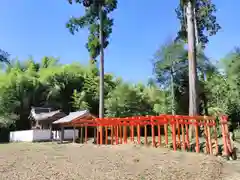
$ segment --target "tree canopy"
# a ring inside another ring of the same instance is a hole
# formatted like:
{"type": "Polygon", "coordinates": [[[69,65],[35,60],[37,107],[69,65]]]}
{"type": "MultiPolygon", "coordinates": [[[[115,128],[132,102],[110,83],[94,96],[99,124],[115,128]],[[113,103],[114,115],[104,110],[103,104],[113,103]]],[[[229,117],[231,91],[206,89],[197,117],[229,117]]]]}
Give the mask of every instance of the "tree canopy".
{"type": "MultiPolygon", "coordinates": [[[[30,127],[28,117],[31,106],[50,106],[57,109],[60,109],[67,113],[71,111],[87,109],[94,114],[98,116],[99,95],[99,81],[98,68],[93,64],[84,65],[79,63],[64,64],[60,64],[58,59],[45,56],[41,60],[35,61],[32,56],[25,60],[11,60],[12,63],[7,68],[3,68],[0,74],[0,96],[1,100],[0,113],[0,122],[1,126],[13,126],[17,129],[26,129],[30,127]]],[[[174,68],[175,70],[173,78],[176,109],[176,114],[188,114],[188,73],[186,51],[182,45],[178,44],[164,43],[154,56],[154,70],[155,78],[149,80],[149,84],[136,84],[128,83],[117,77],[112,74],[105,74],[105,115],[112,117],[121,117],[137,115],[154,115],[164,113],[171,113],[171,99],[172,99],[169,81],[170,77],[167,74],[172,64],[172,58],[167,58],[170,50],[176,53],[171,53],[175,61],[174,68]]],[[[239,48],[234,48],[231,52],[221,59],[215,65],[211,63],[204,53],[199,58],[206,57],[199,61],[198,74],[200,77],[200,93],[199,97],[201,101],[199,105],[202,114],[214,115],[221,114],[229,114],[235,123],[240,112],[239,99],[240,90],[238,81],[240,76],[238,69],[238,60],[240,56],[239,48]]]]}
{"type": "MultiPolygon", "coordinates": [[[[208,36],[211,36],[216,34],[221,28],[220,24],[217,21],[216,15],[215,15],[217,11],[215,4],[213,4],[211,0],[196,0],[192,2],[194,2],[194,6],[195,22],[196,29],[195,29],[198,40],[204,48],[209,41],[208,36]]],[[[187,40],[187,31],[186,10],[186,6],[185,6],[188,1],[189,0],[180,0],[178,6],[175,10],[177,17],[180,21],[181,27],[179,31],[178,30],[178,35],[176,39],[181,39],[185,41],[187,40]]]]}
{"type": "MultiPolygon", "coordinates": [[[[70,18],[66,25],[66,26],[72,34],[77,33],[80,29],[84,28],[88,28],[89,34],[88,38],[88,42],[86,44],[86,48],[87,48],[90,55],[91,60],[95,60],[96,58],[100,53],[99,31],[100,25],[99,18],[98,7],[94,6],[89,6],[91,7],[85,8],[85,13],[83,16],[70,18]]],[[[108,46],[109,42],[109,38],[112,32],[113,22],[113,18],[109,16],[110,13],[114,11],[117,7],[117,0],[104,0],[103,7],[102,18],[103,16],[103,47],[105,48],[108,46]]],[[[69,0],[67,1],[71,4],[75,3],[80,5],[83,4],[83,0],[69,0]]]]}

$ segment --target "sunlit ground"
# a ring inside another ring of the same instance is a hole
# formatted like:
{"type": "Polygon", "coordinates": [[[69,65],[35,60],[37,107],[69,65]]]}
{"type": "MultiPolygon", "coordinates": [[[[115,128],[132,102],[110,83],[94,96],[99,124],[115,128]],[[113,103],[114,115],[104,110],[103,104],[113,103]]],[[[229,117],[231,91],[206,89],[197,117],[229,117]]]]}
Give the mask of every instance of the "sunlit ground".
{"type": "Polygon", "coordinates": [[[0,179],[18,180],[39,180],[50,179],[63,180],[74,179],[78,180],[83,179],[97,180],[136,179],[156,179],[161,180],[176,179],[180,180],[193,179],[210,180],[215,179],[217,180],[226,177],[230,177],[239,179],[240,177],[234,166],[217,157],[187,152],[173,152],[165,148],[159,148],[145,147],[137,145],[100,146],[95,146],[90,144],[84,145],[70,143],[61,145],[56,143],[13,143],[9,144],[0,144],[0,179]]]}

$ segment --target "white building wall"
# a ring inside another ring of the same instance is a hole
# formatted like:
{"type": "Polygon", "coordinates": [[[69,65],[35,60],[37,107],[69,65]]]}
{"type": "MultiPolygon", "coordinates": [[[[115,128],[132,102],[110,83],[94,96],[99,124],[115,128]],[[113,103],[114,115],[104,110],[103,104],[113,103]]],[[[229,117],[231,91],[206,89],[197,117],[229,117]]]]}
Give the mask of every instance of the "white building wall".
{"type": "Polygon", "coordinates": [[[50,130],[45,130],[35,129],[37,130],[33,130],[33,141],[46,141],[50,140],[51,134],[50,130]]]}
{"type": "MultiPolygon", "coordinates": [[[[25,142],[42,141],[50,141],[51,139],[51,131],[49,130],[44,130],[36,129],[38,130],[34,130],[16,131],[10,132],[10,142],[25,142]]],[[[73,133],[74,135],[73,129],[67,129],[69,130],[64,130],[64,140],[69,140],[73,139],[73,133]]],[[[61,135],[61,131],[52,131],[53,139],[54,140],[60,140],[61,135]]],[[[78,138],[78,130],[75,130],[75,137],[78,138]]]]}
{"type": "Polygon", "coordinates": [[[10,132],[10,142],[19,142],[17,141],[22,142],[20,141],[25,142],[32,142],[33,140],[33,130],[27,130],[23,131],[16,131],[10,132]]]}
{"type": "MultiPolygon", "coordinates": [[[[73,135],[74,133],[73,129],[66,129],[68,130],[64,130],[64,140],[66,140],[73,139],[73,135]]],[[[53,135],[53,139],[56,140],[60,140],[61,138],[61,131],[52,131],[53,135]]],[[[79,130],[77,129],[75,129],[75,137],[77,138],[79,137],[78,133],[79,135],[79,130]]]]}

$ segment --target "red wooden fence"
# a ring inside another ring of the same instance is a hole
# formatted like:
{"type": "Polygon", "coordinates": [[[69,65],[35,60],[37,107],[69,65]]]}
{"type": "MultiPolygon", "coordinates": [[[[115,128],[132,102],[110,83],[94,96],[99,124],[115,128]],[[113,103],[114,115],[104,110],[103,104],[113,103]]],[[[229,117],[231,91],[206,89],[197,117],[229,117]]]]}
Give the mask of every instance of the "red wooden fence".
{"type": "Polygon", "coordinates": [[[71,125],[76,126],[85,127],[85,142],[87,142],[87,134],[88,127],[97,127],[97,144],[101,145],[104,144],[110,144],[114,145],[121,144],[125,144],[129,142],[134,143],[141,144],[142,137],[144,137],[144,144],[148,145],[150,140],[153,147],[157,147],[165,145],[171,146],[175,152],[178,149],[186,150],[190,150],[193,145],[196,152],[200,152],[202,150],[201,145],[204,144],[205,153],[217,155],[219,153],[218,134],[217,130],[220,126],[222,137],[223,151],[224,155],[229,155],[232,151],[232,149],[229,137],[228,127],[227,120],[228,122],[227,116],[222,116],[220,122],[219,127],[216,123],[216,117],[202,116],[198,116],[190,117],[192,116],[170,115],[160,115],[158,116],[141,116],[121,118],[97,118],[93,120],[89,120],[73,121],[71,125]],[[190,141],[189,133],[190,129],[194,127],[195,139],[190,141]],[[203,133],[199,133],[200,129],[203,133]],[[148,139],[151,137],[151,140],[148,139]]]}

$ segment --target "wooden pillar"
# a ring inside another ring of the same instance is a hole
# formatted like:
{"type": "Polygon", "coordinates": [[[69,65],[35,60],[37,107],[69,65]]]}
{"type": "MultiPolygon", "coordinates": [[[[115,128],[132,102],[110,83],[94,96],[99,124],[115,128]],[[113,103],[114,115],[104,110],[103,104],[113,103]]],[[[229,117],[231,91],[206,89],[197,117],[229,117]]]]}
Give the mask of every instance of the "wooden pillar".
{"type": "Polygon", "coordinates": [[[97,127],[95,127],[93,128],[94,132],[94,144],[97,144],[97,127]]]}
{"type": "Polygon", "coordinates": [[[53,138],[52,125],[52,123],[49,124],[50,132],[50,139],[52,142],[53,138]]]}
{"type": "Polygon", "coordinates": [[[73,128],[73,143],[75,143],[76,139],[75,129],[75,125],[73,128]]]}
{"type": "Polygon", "coordinates": [[[64,137],[64,128],[65,127],[61,126],[61,131],[60,142],[63,143],[64,137]]]}
{"type": "Polygon", "coordinates": [[[80,130],[80,143],[83,143],[83,127],[81,125],[80,130]]]}
{"type": "Polygon", "coordinates": [[[38,127],[39,125],[39,121],[37,119],[36,122],[35,127],[38,127]]]}

